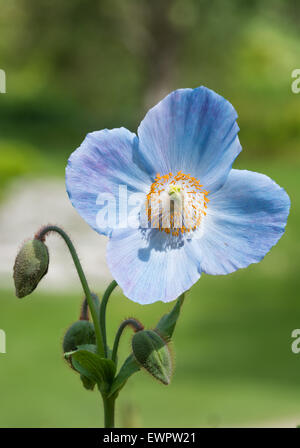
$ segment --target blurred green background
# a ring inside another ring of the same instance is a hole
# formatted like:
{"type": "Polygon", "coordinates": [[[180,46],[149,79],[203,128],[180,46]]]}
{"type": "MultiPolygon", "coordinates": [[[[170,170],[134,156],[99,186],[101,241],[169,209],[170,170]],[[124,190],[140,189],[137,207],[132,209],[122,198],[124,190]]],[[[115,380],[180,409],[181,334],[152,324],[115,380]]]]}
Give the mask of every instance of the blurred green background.
{"type": "MultiPolygon", "coordinates": [[[[0,95],[0,208],[15,180],[26,184],[36,177],[63,179],[67,158],[90,130],[123,126],[135,131],[146,110],[170,91],[180,87],[208,86],[231,101],[239,113],[240,139],[244,149],[234,167],[261,171],[275,179],[290,194],[292,205],[286,234],[260,264],[225,277],[203,277],[188,296],[175,336],[174,345],[176,372],[171,385],[165,388],[145,374],[136,374],[120,395],[117,419],[118,426],[186,427],[193,426],[292,426],[300,422],[300,357],[291,352],[291,331],[300,327],[299,276],[300,176],[300,96],[291,92],[291,72],[300,66],[300,3],[296,0],[163,0],[72,0],[0,0],[0,68],[6,71],[8,93],[0,95]]],[[[12,289],[2,286],[0,293],[0,326],[7,335],[7,354],[0,354],[0,427],[71,426],[102,426],[102,409],[98,394],[84,391],[77,376],[64,363],[61,352],[61,341],[65,330],[77,317],[81,294],[78,284],[78,291],[47,293],[38,291],[30,298],[18,302],[12,289]]],[[[157,304],[142,307],[115,293],[109,307],[111,338],[122,318],[135,315],[146,324],[152,326],[171,305],[157,304]]],[[[128,354],[129,333],[122,343],[123,356],[128,354]]],[[[7,263],[12,266],[14,260],[7,256],[7,263]]]]}

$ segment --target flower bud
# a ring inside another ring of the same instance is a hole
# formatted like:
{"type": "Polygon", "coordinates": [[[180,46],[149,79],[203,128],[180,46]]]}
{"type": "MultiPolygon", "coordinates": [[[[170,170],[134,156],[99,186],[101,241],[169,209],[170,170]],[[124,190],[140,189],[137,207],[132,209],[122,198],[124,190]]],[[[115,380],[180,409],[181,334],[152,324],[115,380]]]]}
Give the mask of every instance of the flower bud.
{"type": "Polygon", "coordinates": [[[173,371],[173,366],[171,354],[168,345],[158,333],[152,330],[142,330],[135,333],[132,339],[132,348],[134,356],[139,365],[145,369],[154,377],[166,385],[170,383],[173,371]]]}
{"type": "Polygon", "coordinates": [[[80,320],[75,322],[70,326],[65,335],[63,341],[63,352],[66,353],[76,350],[78,346],[82,345],[91,344],[95,344],[96,342],[94,327],[92,323],[86,320],[80,320]]]}
{"type": "Polygon", "coordinates": [[[13,275],[15,284],[16,296],[20,298],[24,297],[32,293],[48,270],[49,260],[49,255],[47,247],[43,242],[37,239],[33,239],[24,243],[17,256],[15,262],[13,275]]]}

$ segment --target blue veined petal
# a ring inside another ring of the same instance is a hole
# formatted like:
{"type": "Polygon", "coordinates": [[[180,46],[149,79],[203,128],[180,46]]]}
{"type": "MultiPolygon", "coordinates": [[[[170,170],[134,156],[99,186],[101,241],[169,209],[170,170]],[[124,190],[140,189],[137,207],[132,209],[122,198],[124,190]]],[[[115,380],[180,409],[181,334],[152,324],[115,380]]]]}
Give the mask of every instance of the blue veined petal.
{"type": "Polygon", "coordinates": [[[112,195],[116,200],[116,213],[118,213],[118,203],[119,185],[126,185],[129,193],[136,192],[147,192],[151,183],[149,176],[138,167],[134,162],[134,148],[137,143],[137,136],[124,128],[119,129],[105,130],[98,131],[88,134],[79,148],[73,152],[69,159],[66,169],[66,186],[71,202],[78,212],[88,223],[93,229],[100,233],[109,234],[111,230],[111,227],[99,228],[97,221],[97,216],[102,207],[107,207],[107,203],[104,199],[112,195]],[[99,193],[103,194],[103,201],[99,201],[98,197],[99,193]]]}
{"type": "Polygon", "coordinates": [[[237,134],[239,130],[236,120],[238,115],[232,105],[222,97],[214,92],[204,87],[193,89],[182,89],[174,91],[154,107],[148,111],[138,130],[139,142],[139,155],[141,162],[152,176],[158,172],[164,174],[171,172],[175,173],[181,170],[186,174],[190,174],[200,180],[206,190],[215,191],[223,185],[231,168],[233,162],[240,152],[241,148],[237,134]]]}
{"type": "Polygon", "coordinates": [[[198,261],[190,242],[180,243],[176,240],[172,245],[167,244],[170,239],[165,232],[160,232],[156,229],[148,230],[144,233],[139,229],[131,229],[114,229],[107,246],[107,262],[113,276],[120,286],[127,297],[141,304],[149,304],[158,301],[168,302],[174,300],[182,293],[188,289],[201,277],[197,267],[198,261]]]}
{"type": "Polygon", "coordinates": [[[215,275],[230,273],[240,268],[246,268],[249,264],[259,262],[278,241],[284,232],[290,207],[290,199],[286,192],[271,179],[265,175],[245,170],[232,170],[226,182],[222,188],[210,197],[206,219],[203,223],[204,227],[203,237],[193,242],[198,248],[202,272],[215,275]]]}

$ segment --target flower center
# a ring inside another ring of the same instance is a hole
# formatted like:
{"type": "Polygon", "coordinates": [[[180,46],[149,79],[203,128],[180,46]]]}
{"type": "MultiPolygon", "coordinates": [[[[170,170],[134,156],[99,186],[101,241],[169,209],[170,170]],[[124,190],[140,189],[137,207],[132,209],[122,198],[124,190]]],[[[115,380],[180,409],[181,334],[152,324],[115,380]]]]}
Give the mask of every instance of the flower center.
{"type": "Polygon", "coordinates": [[[152,228],[157,228],[161,231],[177,236],[187,233],[191,234],[198,229],[204,216],[206,215],[206,210],[209,199],[207,198],[208,192],[201,187],[203,187],[197,179],[189,174],[185,174],[180,171],[175,175],[171,173],[163,175],[157,174],[155,180],[152,184],[146,200],[146,210],[147,216],[152,228]]]}

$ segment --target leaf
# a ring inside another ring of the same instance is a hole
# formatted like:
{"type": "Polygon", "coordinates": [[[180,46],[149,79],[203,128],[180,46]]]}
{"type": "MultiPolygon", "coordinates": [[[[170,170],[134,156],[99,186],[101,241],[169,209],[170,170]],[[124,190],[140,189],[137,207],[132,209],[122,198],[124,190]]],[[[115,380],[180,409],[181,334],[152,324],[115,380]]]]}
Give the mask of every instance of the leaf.
{"type": "Polygon", "coordinates": [[[163,316],[162,317],[158,323],[156,327],[157,332],[168,342],[171,338],[175,329],[176,324],[180,314],[181,307],[184,301],[184,294],[182,294],[177,300],[175,305],[171,311],[163,316]]]}
{"type": "MultiPolygon", "coordinates": [[[[74,360],[73,361],[71,356],[73,352],[73,351],[69,352],[66,352],[64,355],[65,358],[70,360],[69,361],[72,365],[73,369],[77,372],[80,373],[80,378],[85,389],[89,390],[93,390],[96,383],[96,382],[90,379],[80,372],[84,371],[83,370],[80,364],[74,360]],[[77,368],[75,366],[76,364],[77,368]]],[[[76,350],[78,347],[84,349],[85,349],[93,353],[97,353],[97,349],[96,345],[92,344],[86,344],[84,345],[76,347],[76,350]]]]}
{"type": "Polygon", "coordinates": [[[94,344],[82,344],[77,346],[77,349],[80,349],[89,351],[93,353],[97,353],[97,346],[94,344]]]}
{"type": "Polygon", "coordinates": [[[120,370],[118,374],[115,378],[112,385],[108,396],[110,396],[119,391],[120,391],[127,381],[131,375],[132,375],[140,370],[140,368],[138,364],[133,355],[132,353],[125,361],[120,370]]]}
{"type": "Polygon", "coordinates": [[[104,386],[112,383],[114,376],[116,367],[114,361],[100,357],[100,355],[94,352],[96,346],[92,345],[82,345],[84,346],[79,346],[78,350],[65,354],[66,357],[71,357],[74,368],[82,375],[86,377],[90,380],[100,385],[104,386]]]}
{"type": "Polygon", "coordinates": [[[85,389],[90,390],[92,391],[94,388],[96,383],[85,376],[81,374],[80,377],[80,378],[85,389]]]}

